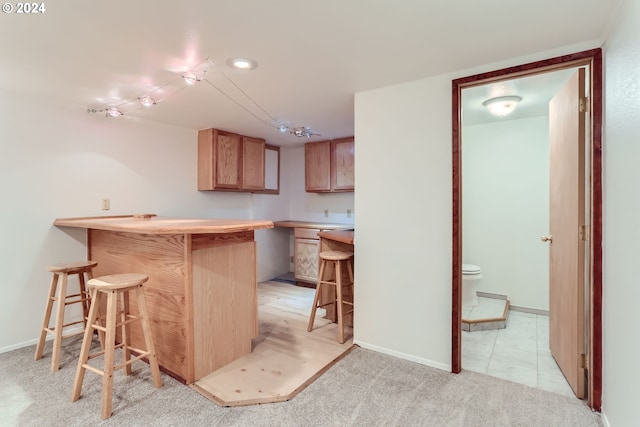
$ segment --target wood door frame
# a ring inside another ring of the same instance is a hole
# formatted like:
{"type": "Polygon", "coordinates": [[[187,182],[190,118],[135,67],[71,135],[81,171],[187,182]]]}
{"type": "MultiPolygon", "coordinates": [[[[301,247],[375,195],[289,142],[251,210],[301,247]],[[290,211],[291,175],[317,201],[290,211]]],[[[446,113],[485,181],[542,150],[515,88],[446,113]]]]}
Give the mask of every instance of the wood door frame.
{"type": "Polygon", "coordinates": [[[462,89],[494,82],[569,68],[587,66],[589,71],[590,153],[590,225],[589,260],[590,266],[588,340],[588,405],[595,411],[601,411],[602,396],[602,101],[602,50],[598,48],[580,52],[456,79],[452,81],[452,209],[452,373],[459,373],[462,368],[462,332],[461,328],[462,312],[462,183],[461,175],[462,169],[461,149],[462,145],[461,99],[462,89]]]}

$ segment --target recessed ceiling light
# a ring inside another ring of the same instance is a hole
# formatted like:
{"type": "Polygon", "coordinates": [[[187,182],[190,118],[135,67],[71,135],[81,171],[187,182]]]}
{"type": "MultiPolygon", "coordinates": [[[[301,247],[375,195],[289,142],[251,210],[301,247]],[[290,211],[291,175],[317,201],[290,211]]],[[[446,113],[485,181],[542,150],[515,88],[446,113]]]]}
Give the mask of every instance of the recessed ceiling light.
{"type": "Polygon", "coordinates": [[[256,69],[258,65],[256,61],[248,58],[228,58],[227,63],[230,67],[241,70],[251,70],[256,69]]]}

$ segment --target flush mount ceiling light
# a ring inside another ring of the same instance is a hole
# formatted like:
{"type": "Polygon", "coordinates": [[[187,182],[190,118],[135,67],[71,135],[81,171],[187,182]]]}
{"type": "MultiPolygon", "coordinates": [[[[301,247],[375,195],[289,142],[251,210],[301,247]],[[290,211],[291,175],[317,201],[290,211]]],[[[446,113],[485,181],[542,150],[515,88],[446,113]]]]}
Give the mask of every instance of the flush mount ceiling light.
{"type": "Polygon", "coordinates": [[[501,117],[507,116],[509,114],[515,109],[517,105],[522,99],[520,96],[502,96],[487,100],[483,102],[483,106],[487,107],[490,113],[496,116],[501,117]]]}
{"type": "Polygon", "coordinates": [[[147,95],[143,96],[138,98],[138,99],[141,105],[148,107],[155,105],[156,103],[155,99],[147,95]]]}
{"type": "Polygon", "coordinates": [[[258,65],[256,61],[248,58],[229,58],[226,63],[231,67],[235,69],[242,70],[251,70],[256,69],[258,65]]]}

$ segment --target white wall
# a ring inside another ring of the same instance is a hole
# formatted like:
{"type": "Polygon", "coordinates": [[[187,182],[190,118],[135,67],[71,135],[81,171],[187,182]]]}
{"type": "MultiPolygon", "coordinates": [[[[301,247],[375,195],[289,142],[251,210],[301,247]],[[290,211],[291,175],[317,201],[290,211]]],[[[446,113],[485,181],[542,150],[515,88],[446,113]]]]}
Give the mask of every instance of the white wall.
{"type": "MultiPolygon", "coordinates": [[[[3,296],[0,303],[0,336],[0,352],[34,343],[38,335],[50,278],[45,268],[49,264],[87,258],[84,230],[58,229],[51,224],[56,217],[114,214],[149,213],[170,216],[277,219],[288,216],[288,192],[278,196],[234,193],[198,192],[196,188],[196,131],[137,120],[127,117],[113,119],[87,114],[82,107],[53,104],[4,91],[0,97],[0,142],[2,151],[0,157],[0,193],[3,197],[0,227],[0,256],[3,274],[2,286],[3,296]],[[111,211],[101,211],[101,198],[111,198],[111,211]]],[[[258,280],[266,280],[288,269],[288,236],[273,230],[255,232],[258,243],[258,280]]]]}
{"type": "Polygon", "coordinates": [[[479,291],[507,295],[512,305],[543,310],[549,310],[549,260],[548,245],[540,241],[540,236],[548,233],[549,221],[549,149],[548,116],[503,121],[462,127],[462,162],[463,262],[481,266],[483,278],[478,287],[479,291]]]}
{"type": "MultiPolygon", "coordinates": [[[[291,192],[289,208],[289,219],[346,224],[354,224],[355,220],[354,203],[354,192],[336,193],[305,193],[305,163],[304,144],[298,146],[283,148],[285,163],[290,167],[286,178],[291,192]],[[324,210],[328,210],[328,216],[324,216],[324,210]],[[347,210],[351,210],[351,214],[347,215],[347,210]]],[[[360,144],[356,143],[356,154],[360,144]]]]}
{"type": "Polygon", "coordinates": [[[447,370],[451,368],[452,206],[452,180],[451,87],[453,79],[597,47],[593,41],[446,75],[438,76],[355,94],[355,135],[357,143],[355,209],[359,216],[355,234],[355,271],[356,281],[355,342],[361,346],[447,370]]]}
{"type": "Polygon", "coordinates": [[[451,79],[445,75],[402,85],[357,94],[355,99],[356,113],[355,123],[357,147],[355,208],[359,215],[355,235],[355,297],[354,339],[361,346],[445,369],[450,369],[451,327],[451,115],[451,79]]]}
{"type": "Polygon", "coordinates": [[[619,14],[619,18],[604,46],[605,89],[604,140],[603,152],[604,162],[603,190],[604,196],[603,227],[603,349],[603,413],[611,427],[638,425],[640,392],[636,385],[640,382],[640,366],[637,361],[640,350],[640,330],[638,318],[638,302],[640,298],[640,282],[637,269],[640,252],[640,228],[638,224],[640,213],[640,95],[640,1],[628,0],[619,14]]]}

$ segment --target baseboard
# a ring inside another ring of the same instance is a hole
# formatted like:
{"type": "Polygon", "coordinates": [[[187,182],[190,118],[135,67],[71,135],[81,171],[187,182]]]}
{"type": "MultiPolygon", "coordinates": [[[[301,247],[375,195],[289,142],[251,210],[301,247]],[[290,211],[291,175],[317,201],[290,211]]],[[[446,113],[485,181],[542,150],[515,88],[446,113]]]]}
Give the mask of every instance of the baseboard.
{"type": "Polygon", "coordinates": [[[600,414],[601,415],[601,419],[603,423],[604,427],[611,427],[611,426],[606,415],[602,410],[600,414]]]}
{"type": "Polygon", "coordinates": [[[508,299],[507,295],[500,294],[487,292],[479,291],[477,291],[476,294],[479,297],[483,297],[497,299],[506,300],[508,299]]]}
{"type": "Polygon", "coordinates": [[[418,357],[386,348],[356,340],[354,340],[354,344],[366,349],[374,351],[391,356],[410,361],[434,368],[446,371],[451,373],[451,365],[449,365],[423,358],[418,357]]]}
{"type": "MultiPolygon", "coordinates": [[[[0,354],[12,351],[29,346],[36,345],[38,341],[38,338],[33,338],[35,339],[24,341],[19,343],[4,347],[0,348],[0,354]]],[[[73,327],[69,327],[63,331],[65,334],[72,333],[83,330],[83,326],[77,326],[73,327]]],[[[50,334],[47,334],[46,341],[51,341],[54,337],[50,334]]]]}
{"type": "Polygon", "coordinates": [[[509,310],[520,312],[528,313],[532,314],[549,316],[549,311],[547,310],[538,309],[511,305],[509,310]]]}

